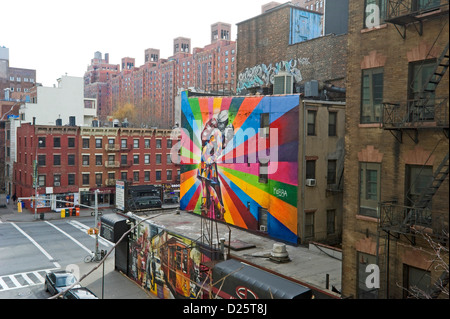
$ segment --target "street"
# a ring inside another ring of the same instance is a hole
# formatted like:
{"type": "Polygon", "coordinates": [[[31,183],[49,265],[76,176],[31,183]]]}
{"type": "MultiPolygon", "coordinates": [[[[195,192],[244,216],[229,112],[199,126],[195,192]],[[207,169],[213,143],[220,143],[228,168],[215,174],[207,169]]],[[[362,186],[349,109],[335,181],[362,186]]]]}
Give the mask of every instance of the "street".
{"type": "MultiPolygon", "coordinates": [[[[95,235],[88,235],[87,230],[95,225],[93,217],[81,217],[83,218],[32,222],[12,222],[0,223],[0,299],[42,299],[49,298],[50,294],[44,291],[44,280],[46,272],[54,270],[71,270],[78,279],[99,264],[95,262],[85,263],[84,258],[95,250],[96,243],[95,235]]],[[[144,299],[150,297],[133,282],[118,272],[114,270],[114,250],[109,256],[105,263],[82,281],[81,285],[90,288],[99,298],[112,299],[144,299]]],[[[113,247],[113,243],[107,241],[99,236],[98,245],[99,250],[109,250],[113,247]]]]}

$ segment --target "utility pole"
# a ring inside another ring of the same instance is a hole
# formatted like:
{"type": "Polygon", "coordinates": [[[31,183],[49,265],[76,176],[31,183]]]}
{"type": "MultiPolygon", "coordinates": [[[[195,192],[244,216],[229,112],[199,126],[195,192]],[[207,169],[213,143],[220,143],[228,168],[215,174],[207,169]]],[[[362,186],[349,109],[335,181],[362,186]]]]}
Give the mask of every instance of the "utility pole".
{"type": "Polygon", "coordinates": [[[95,198],[95,225],[94,229],[96,229],[95,234],[96,241],[95,244],[95,259],[96,261],[100,261],[101,260],[101,256],[100,254],[98,245],[99,243],[98,238],[99,232],[98,209],[98,194],[99,190],[97,188],[94,192],[95,198]]]}

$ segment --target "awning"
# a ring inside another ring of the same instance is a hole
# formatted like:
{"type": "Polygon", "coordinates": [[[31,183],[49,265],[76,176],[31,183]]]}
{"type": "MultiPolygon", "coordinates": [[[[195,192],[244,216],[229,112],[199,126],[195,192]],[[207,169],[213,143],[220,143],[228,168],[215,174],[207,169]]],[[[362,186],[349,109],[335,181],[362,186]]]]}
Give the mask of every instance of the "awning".
{"type": "Polygon", "coordinates": [[[213,267],[213,280],[214,286],[212,291],[220,297],[226,299],[309,299],[313,296],[310,288],[304,286],[271,273],[233,259],[231,259],[217,264],[213,267]]]}

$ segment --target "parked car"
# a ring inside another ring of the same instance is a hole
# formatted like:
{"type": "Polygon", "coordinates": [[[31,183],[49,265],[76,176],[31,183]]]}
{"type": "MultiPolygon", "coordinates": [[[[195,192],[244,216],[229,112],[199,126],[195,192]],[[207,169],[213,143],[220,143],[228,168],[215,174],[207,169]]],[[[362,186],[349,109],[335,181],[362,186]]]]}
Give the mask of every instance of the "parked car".
{"type": "MultiPolygon", "coordinates": [[[[46,291],[48,291],[51,295],[55,295],[65,290],[72,285],[77,281],[76,277],[70,272],[64,271],[56,271],[52,272],[49,272],[46,274],[44,287],[46,291]]],[[[74,286],[75,289],[82,286],[78,284],[74,286]]]]}
{"type": "Polygon", "coordinates": [[[91,291],[88,288],[84,287],[81,287],[77,288],[73,288],[64,293],[63,298],[64,299],[98,299],[98,297],[91,291]]]}

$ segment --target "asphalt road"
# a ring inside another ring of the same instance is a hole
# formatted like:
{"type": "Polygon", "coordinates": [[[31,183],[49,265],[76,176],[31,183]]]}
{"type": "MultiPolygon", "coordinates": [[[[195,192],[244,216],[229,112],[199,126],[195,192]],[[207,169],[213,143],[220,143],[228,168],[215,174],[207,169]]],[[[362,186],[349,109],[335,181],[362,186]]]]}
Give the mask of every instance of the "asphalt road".
{"type": "MultiPolygon", "coordinates": [[[[33,222],[12,222],[0,223],[0,299],[43,299],[51,297],[48,293],[44,291],[44,278],[46,272],[54,270],[71,270],[79,279],[99,264],[95,263],[85,263],[83,258],[95,249],[96,243],[95,236],[87,234],[87,229],[94,226],[94,217],[85,217],[77,219],[67,219],[33,222]]],[[[90,288],[99,298],[112,299],[154,299],[128,278],[114,269],[114,252],[112,252],[104,264],[82,281],[81,285],[90,288]]],[[[110,250],[114,245],[99,236],[98,245],[98,250],[110,250]]]]}

